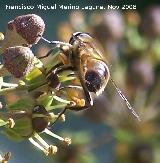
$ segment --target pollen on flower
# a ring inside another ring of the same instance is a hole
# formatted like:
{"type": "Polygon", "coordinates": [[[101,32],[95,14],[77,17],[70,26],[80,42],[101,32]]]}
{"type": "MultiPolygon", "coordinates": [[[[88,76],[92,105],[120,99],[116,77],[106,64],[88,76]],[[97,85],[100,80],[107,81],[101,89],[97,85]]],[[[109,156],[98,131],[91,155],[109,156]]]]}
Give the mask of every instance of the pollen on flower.
{"type": "Polygon", "coordinates": [[[76,102],[74,101],[70,101],[70,105],[69,103],[70,106],[75,106],[76,104],[76,102]]]}
{"type": "Polygon", "coordinates": [[[79,105],[81,106],[85,106],[85,100],[84,99],[80,99],[80,101],[79,105]]]}
{"type": "Polygon", "coordinates": [[[65,122],[65,115],[63,114],[58,118],[63,122],[65,122]]]}
{"type": "Polygon", "coordinates": [[[45,156],[52,155],[56,154],[58,150],[57,146],[50,145],[48,148],[49,149],[47,149],[43,152],[47,155],[45,156]]]}
{"type": "Polygon", "coordinates": [[[80,99],[76,97],[72,97],[72,100],[79,106],[85,106],[85,100],[84,99],[80,99]]]}
{"type": "Polygon", "coordinates": [[[15,125],[15,121],[11,118],[10,119],[9,117],[8,122],[7,124],[8,128],[13,128],[15,125]]]}
{"type": "Polygon", "coordinates": [[[48,150],[45,150],[43,151],[46,156],[50,155],[49,154],[48,150]]]}
{"type": "Polygon", "coordinates": [[[65,140],[63,142],[67,144],[68,145],[72,144],[71,143],[71,139],[67,137],[63,139],[65,140]]]}

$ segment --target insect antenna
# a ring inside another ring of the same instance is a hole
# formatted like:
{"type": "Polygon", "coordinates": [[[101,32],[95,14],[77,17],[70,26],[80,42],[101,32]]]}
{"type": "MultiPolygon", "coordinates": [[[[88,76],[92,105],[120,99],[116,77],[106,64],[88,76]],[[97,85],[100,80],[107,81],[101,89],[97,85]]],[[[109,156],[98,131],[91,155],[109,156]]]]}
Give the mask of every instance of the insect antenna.
{"type": "Polygon", "coordinates": [[[50,41],[45,38],[41,36],[40,36],[42,40],[50,44],[52,44],[56,46],[56,47],[60,47],[60,45],[64,45],[71,46],[71,44],[60,41],[50,41]]]}
{"type": "Polygon", "coordinates": [[[113,85],[117,91],[122,100],[125,102],[128,108],[132,113],[138,120],[138,121],[142,121],[141,120],[139,116],[131,105],[126,97],[119,88],[115,82],[111,77],[110,79],[113,85]]]}
{"type": "Polygon", "coordinates": [[[66,46],[72,47],[71,46],[71,44],[59,41],[50,41],[40,35],[39,36],[43,41],[49,43],[47,44],[51,44],[54,45],[52,49],[50,49],[48,53],[45,55],[37,58],[40,59],[46,58],[51,55],[53,51],[57,48],[60,48],[61,45],[66,46]]]}

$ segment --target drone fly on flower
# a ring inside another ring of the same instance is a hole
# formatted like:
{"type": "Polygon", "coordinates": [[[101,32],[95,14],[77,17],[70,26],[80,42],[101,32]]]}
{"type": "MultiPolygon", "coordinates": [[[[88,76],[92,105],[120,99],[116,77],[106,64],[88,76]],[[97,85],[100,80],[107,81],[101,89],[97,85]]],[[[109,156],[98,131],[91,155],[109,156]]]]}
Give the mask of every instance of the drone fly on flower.
{"type": "Polygon", "coordinates": [[[118,87],[114,80],[111,77],[107,62],[103,56],[103,55],[100,49],[97,45],[96,40],[92,38],[89,34],[80,32],[75,32],[77,33],[73,33],[68,43],[57,41],[49,41],[41,36],[42,39],[50,44],[53,44],[55,47],[48,53],[46,55],[39,58],[40,59],[48,57],[54,49],[55,48],[59,48],[61,57],[63,64],[52,68],[47,75],[47,79],[48,78],[50,83],[52,83],[52,79],[56,80],[55,79],[59,73],[71,70],[78,79],[80,83],[81,86],[75,86],[69,85],[62,88],[60,86],[59,89],[67,89],[71,88],[80,89],[84,92],[85,102],[85,104],[80,106],[75,105],[73,106],[68,106],[64,109],[60,115],[64,113],[67,109],[79,111],[80,110],[86,109],[92,106],[93,105],[93,101],[95,96],[99,96],[104,90],[109,81],[111,81],[121,98],[126,104],[129,110],[131,110],[132,114],[140,121],[139,115],[136,113],[134,109],[130,104],[125,96],[118,87]]]}

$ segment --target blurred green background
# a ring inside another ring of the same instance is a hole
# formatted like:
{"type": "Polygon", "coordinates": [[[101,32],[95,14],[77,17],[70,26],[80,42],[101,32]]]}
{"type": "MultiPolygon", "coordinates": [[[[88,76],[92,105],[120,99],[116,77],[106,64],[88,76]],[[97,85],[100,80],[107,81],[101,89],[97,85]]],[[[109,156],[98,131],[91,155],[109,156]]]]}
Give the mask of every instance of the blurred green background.
{"type": "MultiPolygon", "coordinates": [[[[44,35],[48,40],[57,40],[68,41],[72,32],[79,31],[89,32],[98,40],[103,47],[107,58],[109,62],[109,67],[112,75],[116,82],[126,95],[131,103],[139,114],[142,120],[140,123],[134,118],[116,92],[111,83],[108,84],[104,93],[95,102],[94,107],[90,110],[79,113],[74,113],[69,110],[66,114],[67,121],[62,124],[57,123],[52,130],[56,133],[66,133],[71,136],[74,144],[69,147],[61,146],[57,156],[47,158],[27,141],[18,143],[10,141],[2,135],[0,135],[0,152],[11,151],[12,155],[11,163],[33,163],[37,162],[44,163],[50,162],[61,163],[114,163],[160,163],[160,158],[159,154],[160,150],[160,129],[159,125],[160,89],[160,79],[159,77],[160,71],[160,1],[133,1],[121,1],[117,2],[113,1],[96,1],[89,2],[86,0],[82,2],[80,0],[75,2],[71,1],[65,1],[59,0],[55,2],[50,0],[34,2],[28,1],[8,1],[3,0],[0,6],[0,31],[4,33],[8,21],[12,20],[17,16],[24,14],[34,13],[42,17],[46,25],[46,29],[44,35]],[[101,5],[105,6],[110,4],[115,5],[135,4],[138,10],[110,10],[102,11],[98,10],[94,11],[70,10],[9,10],[5,10],[5,5],[22,5],[33,5],[42,4],[47,5],[60,4],[69,5],[69,4],[82,6],[85,5],[101,5]]],[[[49,45],[39,42],[34,49],[35,54],[39,55],[51,47],[49,45]]],[[[50,142],[55,140],[47,138],[50,142]]],[[[60,144],[55,141],[57,145],[60,144]]]]}

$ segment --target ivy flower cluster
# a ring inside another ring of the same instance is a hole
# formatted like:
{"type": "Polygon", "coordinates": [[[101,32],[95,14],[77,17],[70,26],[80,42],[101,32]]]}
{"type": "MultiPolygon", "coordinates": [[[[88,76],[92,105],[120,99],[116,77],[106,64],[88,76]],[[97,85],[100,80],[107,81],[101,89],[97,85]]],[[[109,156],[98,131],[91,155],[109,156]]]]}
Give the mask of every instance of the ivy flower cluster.
{"type": "MultiPolygon", "coordinates": [[[[13,140],[20,140],[24,139],[29,140],[32,144],[45,153],[45,155],[52,155],[56,153],[58,149],[54,144],[48,144],[43,138],[42,140],[41,134],[46,134],[50,136],[63,142],[68,145],[71,144],[71,139],[67,137],[61,137],[57,135],[48,129],[50,125],[52,125],[58,120],[64,122],[65,120],[65,114],[58,115],[61,113],[61,109],[63,109],[67,106],[82,105],[85,103],[84,99],[79,96],[78,92],[73,89],[59,89],[60,85],[64,86],[70,83],[79,81],[73,76],[71,71],[69,71],[48,77],[48,73],[53,71],[55,66],[59,64],[63,64],[61,56],[59,51],[55,53],[52,50],[53,55],[51,60],[44,64],[32,51],[32,47],[37,44],[43,34],[45,28],[45,24],[41,17],[37,15],[33,14],[29,14],[16,17],[14,20],[9,21],[6,30],[5,36],[0,32],[0,45],[1,43],[0,51],[2,59],[2,63],[0,66],[0,95],[4,97],[11,93],[21,94],[20,98],[12,103],[9,103],[4,106],[1,106],[0,117],[0,125],[3,130],[3,133],[9,138],[13,140]],[[7,82],[8,76],[10,77],[11,81],[17,81],[13,83],[7,82]],[[54,111],[59,109],[57,115],[54,111]]],[[[0,162],[3,162],[3,156],[0,162]]]]}

